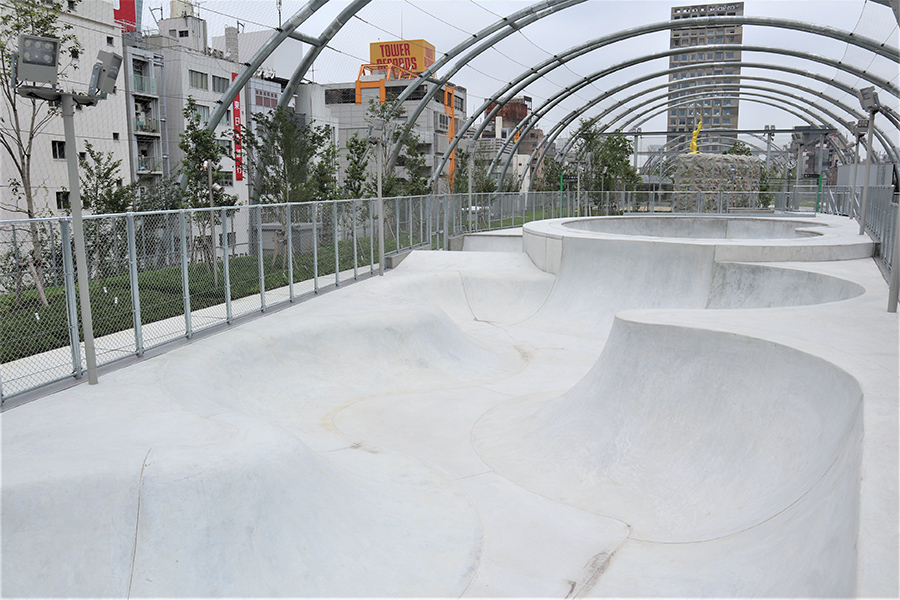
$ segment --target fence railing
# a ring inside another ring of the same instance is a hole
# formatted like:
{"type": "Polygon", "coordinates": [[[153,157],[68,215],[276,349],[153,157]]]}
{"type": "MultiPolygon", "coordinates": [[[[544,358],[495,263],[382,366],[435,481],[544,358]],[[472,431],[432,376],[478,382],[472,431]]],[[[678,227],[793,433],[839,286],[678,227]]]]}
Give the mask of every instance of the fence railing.
{"type": "MultiPolygon", "coordinates": [[[[890,274],[893,267],[894,245],[897,241],[897,221],[898,197],[892,186],[871,186],[867,197],[866,230],[878,244],[875,258],[886,274],[890,274]]],[[[827,198],[822,210],[829,214],[845,215],[858,219],[861,212],[861,191],[857,189],[856,194],[852,194],[849,186],[835,186],[828,189],[827,198]]]]}
{"type": "MultiPolygon", "coordinates": [[[[375,199],[359,199],[312,203],[259,205],[86,216],[84,222],[89,294],[98,365],[104,365],[192,335],[203,330],[232,323],[236,319],[316,294],[325,287],[341,285],[374,274],[378,263],[375,199]]],[[[9,398],[64,379],[82,377],[86,364],[76,288],[76,271],[70,218],[0,221],[0,405],[9,398]]],[[[649,191],[583,191],[434,195],[384,199],[385,252],[389,254],[416,248],[449,249],[451,238],[465,233],[518,227],[530,221],[570,216],[668,212],[713,213],[783,210],[808,203],[795,193],[785,194],[649,191]]],[[[867,223],[880,244],[882,260],[891,260],[896,206],[884,192],[871,193],[867,223]]],[[[815,199],[829,212],[845,205],[852,212],[855,205],[836,188],[815,199]]]]}
{"type": "Polygon", "coordinates": [[[132,83],[133,91],[156,95],[157,93],[157,83],[155,78],[136,74],[132,74],[132,83]]]}

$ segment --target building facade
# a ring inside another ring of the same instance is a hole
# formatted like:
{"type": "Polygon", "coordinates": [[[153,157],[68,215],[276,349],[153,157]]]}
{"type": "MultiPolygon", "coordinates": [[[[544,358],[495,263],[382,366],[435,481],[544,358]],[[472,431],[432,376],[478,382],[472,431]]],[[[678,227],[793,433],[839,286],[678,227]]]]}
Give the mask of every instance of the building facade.
{"type": "Polygon", "coordinates": [[[721,49],[699,51],[697,47],[711,45],[741,45],[743,32],[740,25],[712,27],[692,26],[690,20],[705,17],[743,15],[743,2],[672,7],[671,20],[683,22],[685,26],[670,30],[670,49],[681,51],[669,56],[669,69],[684,68],[669,75],[669,107],[667,113],[667,142],[687,151],[692,134],[701,118],[703,123],[698,141],[698,149],[704,152],[719,153],[731,147],[737,139],[735,134],[727,131],[737,129],[739,114],[739,84],[741,51],[721,49]],[[693,96],[698,85],[714,86],[714,90],[700,97],[693,96]]]}

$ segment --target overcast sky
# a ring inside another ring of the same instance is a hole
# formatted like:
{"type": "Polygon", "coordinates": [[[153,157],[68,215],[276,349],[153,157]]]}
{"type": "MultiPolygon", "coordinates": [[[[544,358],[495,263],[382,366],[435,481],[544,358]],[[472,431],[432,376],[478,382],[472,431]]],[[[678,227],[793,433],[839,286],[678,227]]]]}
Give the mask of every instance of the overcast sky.
{"type": "MultiPolygon", "coordinates": [[[[399,39],[425,39],[435,46],[438,56],[501,17],[527,7],[531,2],[468,0],[374,0],[346,25],[322,54],[309,77],[320,83],[354,81],[361,63],[368,61],[369,42],[399,39]]],[[[468,89],[470,111],[532,65],[579,44],[624,29],[669,20],[671,6],[691,4],[683,1],[588,0],[523,28],[471,62],[452,78],[455,83],[468,89]]],[[[745,15],[777,17],[825,25],[898,46],[898,27],[889,8],[862,0],[821,1],[817,0],[745,1],[745,15]]],[[[665,31],[614,44],[569,62],[523,92],[533,98],[535,109],[560,89],[599,70],[638,56],[665,51],[669,46],[669,33],[665,31]]],[[[898,84],[898,65],[836,41],[789,30],[747,26],[744,30],[744,44],[795,49],[849,63],[898,84]]],[[[246,31],[271,30],[278,24],[277,0],[209,0],[200,3],[199,15],[208,20],[210,37],[223,34],[224,26],[242,22],[246,31]]],[[[565,100],[541,122],[546,131],[566,114],[581,107],[611,87],[666,68],[668,59],[656,59],[630,68],[592,84],[565,100]]],[[[774,107],[743,100],[740,112],[740,128],[789,127],[806,124],[799,117],[774,107]]],[[[744,68],[744,74],[772,77],[786,83],[779,89],[812,99],[810,95],[796,89],[795,82],[858,109],[858,100],[817,81],[770,70],[744,68]]],[[[817,63],[776,54],[744,52],[743,60],[791,66],[832,77],[855,88],[868,85],[855,77],[817,63]]],[[[300,28],[302,32],[316,37],[348,3],[331,0],[300,28]]],[[[169,0],[144,0],[144,29],[155,27],[150,10],[161,6],[165,16],[169,17],[169,0]]],[[[283,1],[282,20],[287,22],[306,2],[283,1]]],[[[665,129],[664,115],[641,125],[645,131],[665,129]]],[[[852,119],[846,112],[826,101],[817,101],[843,119],[852,119]]],[[[306,48],[301,42],[288,41],[298,62],[306,48]]],[[[616,103],[607,100],[585,113],[591,117],[616,103]]],[[[643,89],[664,82],[664,78],[640,84],[643,89]]],[[[624,112],[633,114],[638,105],[630,104],[624,112]]],[[[897,101],[882,92],[882,101],[897,101]]]]}

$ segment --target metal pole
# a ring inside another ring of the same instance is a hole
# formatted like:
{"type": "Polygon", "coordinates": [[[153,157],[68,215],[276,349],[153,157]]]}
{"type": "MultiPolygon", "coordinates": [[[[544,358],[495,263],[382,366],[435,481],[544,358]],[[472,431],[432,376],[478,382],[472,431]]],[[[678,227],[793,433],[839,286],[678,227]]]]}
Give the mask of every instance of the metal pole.
{"type": "Polygon", "coordinates": [[[379,276],[383,276],[385,264],[384,255],[384,203],[382,193],[382,186],[383,138],[379,137],[376,143],[376,174],[377,196],[378,228],[378,236],[379,276]]]}
{"type": "Polygon", "coordinates": [[[855,145],[855,151],[854,170],[852,176],[852,180],[849,200],[848,201],[847,215],[851,218],[853,218],[854,201],[855,199],[859,165],[859,142],[860,138],[858,130],[855,133],[856,142],[855,145]]]}
{"type": "Polygon", "coordinates": [[[866,148],[867,152],[866,167],[864,173],[863,191],[860,210],[860,223],[859,234],[863,235],[865,231],[866,218],[867,214],[867,201],[868,197],[871,167],[874,156],[872,141],[876,110],[871,110],[869,114],[869,119],[867,131],[867,137],[866,148]]]}
{"type": "MultiPolygon", "coordinates": [[[[226,311],[226,321],[230,324],[233,319],[230,284],[230,275],[229,242],[226,228],[227,218],[226,208],[222,206],[221,211],[222,228],[223,232],[222,240],[223,260],[223,284],[225,297],[226,311]]],[[[232,230],[233,228],[233,217],[232,219],[232,230]]]]}
{"type": "Polygon", "coordinates": [[[78,379],[82,376],[82,368],[79,331],[75,281],[75,272],[72,253],[72,244],[69,223],[64,220],[60,220],[63,262],[64,268],[65,295],[67,306],[67,317],[72,358],[73,372],[78,379]]]}
{"type": "Polygon", "coordinates": [[[318,238],[317,221],[318,203],[312,203],[312,222],[313,244],[314,289],[317,294],[319,288],[318,281],[318,238]]]}
{"type": "Polygon", "coordinates": [[[293,247],[292,240],[293,236],[292,213],[292,208],[290,204],[285,205],[285,220],[287,232],[286,247],[287,255],[288,259],[287,263],[288,267],[289,291],[289,301],[293,302],[295,297],[293,275],[293,247]]]}
{"type": "Polygon", "coordinates": [[[333,242],[335,258],[335,285],[340,286],[340,260],[339,251],[338,228],[338,204],[336,200],[333,200],[332,214],[333,226],[333,242]]]}
{"type": "MultiPolygon", "coordinates": [[[[891,273],[888,306],[888,312],[896,313],[898,305],[898,295],[900,295],[900,204],[899,202],[895,212],[895,223],[893,239],[893,247],[891,267],[891,273]]],[[[888,207],[892,206],[889,201],[888,207]]]]}
{"type": "Polygon", "coordinates": [[[473,232],[473,184],[475,160],[474,159],[476,144],[474,141],[470,148],[468,171],[468,228],[469,232],[473,232]]]}
{"type": "Polygon", "coordinates": [[[258,273],[260,292],[261,312],[265,312],[266,308],[264,260],[263,253],[263,239],[262,220],[263,216],[262,209],[262,205],[254,205],[257,209],[257,236],[258,242],[257,247],[258,273]]]}
{"type": "Polygon", "coordinates": [[[71,94],[61,94],[62,107],[66,146],[69,151],[66,154],[69,184],[69,199],[72,212],[73,235],[75,246],[79,300],[81,312],[88,380],[89,384],[98,384],[98,378],[91,308],[89,294],[87,266],[79,182],[74,120],[75,103],[71,94]]]}
{"type": "Polygon", "coordinates": [[[797,160],[795,170],[795,183],[792,196],[792,210],[799,210],[799,201],[797,188],[800,182],[801,176],[803,169],[803,144],[798,141],[798,147],[797,160]]]}
{"type": "Polygon", "coordinates": [[[212,209],[214,209],[213,178],[213,168],[212,161],[206,161],[206,166],[208,174],[208,189],[210,212],[209,211],[210,223],[210,241],[209,245],[214,281],[214,286],[218,287],[218,269],[216,255],[215,232],[215,215],[212,209]]]}
{"type": "Polygon", "coordinates": [[[353,198],[351,207],[352,211],[352,232],[353,254],[353,260],[354,280],[358,279],[358,259],[357,236],[357,200],[353,198]]]}
{"type": "Polygon", "coordinates": [[[129,271],[132,301],[133,322],[134,330],[136,355],[141,356],[144,350],[142,340],[142,324],[140,304],[136,248],[134,218],[133,213],[126,213],[127,238],[129,259],[129,271]]]}
{"type": "Polygon", "coordinates": [[[185,215],[185,210],[180,210],[179,214],[181,261],[182,280],[183,290],[183,305],[185,321],[185,336],[189,339],[192,335],[191,310],[190,301],[190,295],[188,269],[188,260],[187,247],[188,243],[187,230],[185,215]]]}

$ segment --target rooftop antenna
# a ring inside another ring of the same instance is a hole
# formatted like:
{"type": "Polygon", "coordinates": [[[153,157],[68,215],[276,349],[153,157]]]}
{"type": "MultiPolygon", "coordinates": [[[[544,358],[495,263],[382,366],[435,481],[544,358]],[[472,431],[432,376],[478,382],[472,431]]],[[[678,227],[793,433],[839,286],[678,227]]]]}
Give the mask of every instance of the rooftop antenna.
{"type": "Polygon", "coordinates": [[[278,13],[278,25],[279,29],[281,28],[282,24],[282,0],[276,0],[276,5],[278,13]]]}
{"type": "Polygon", "coordinates": [[[150,7],[149,10],[153,19],[158,28],[159,23],[159,19],[163,19],[163,6],[157,7],[150,7]],[[159,18],[156,17],[155,11],[159,11],[159,18]]]}

